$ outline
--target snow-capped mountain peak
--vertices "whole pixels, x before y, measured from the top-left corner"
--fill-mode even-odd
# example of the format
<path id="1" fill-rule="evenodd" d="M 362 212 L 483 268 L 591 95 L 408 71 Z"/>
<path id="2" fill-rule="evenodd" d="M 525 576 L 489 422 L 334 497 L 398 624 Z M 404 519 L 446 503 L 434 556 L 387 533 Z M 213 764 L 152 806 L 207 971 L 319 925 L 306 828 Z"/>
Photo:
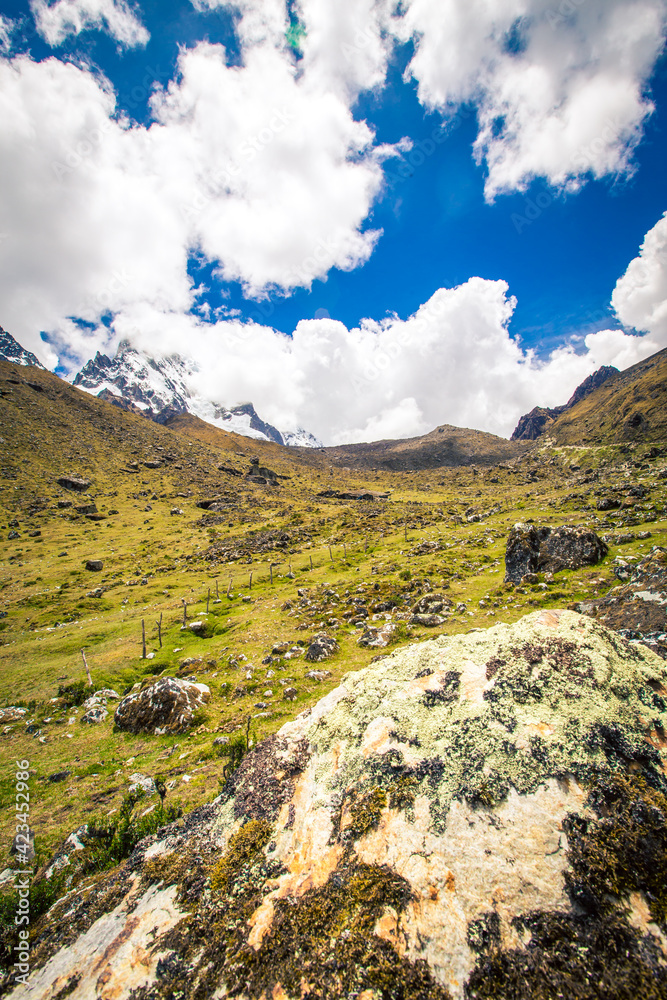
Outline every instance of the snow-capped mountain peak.
<path id="1" fill-rule="evenodd" d="M 114 357 L 110 358 L 100 352 L 84 366 L 75 378 L 73 384 L 81 389 L 125 408 L 135 408 L 157 422 L 164 423 L 175 414 L 188 413 L 225 430 L 256 439 L 294 446 L 320 447 L 321 443 L 312 435 L 302 429 L 283 433 L 259 417 L 252 403 L 248 402 L 230 407 L 223 406 L 201 396 L 192 388 L 192 377 L 198 371 L 195 363 L 176 354 L 158 360 L 133 347 L 128 341 L 121 341 Z"/>
<path id="2" fill-rule="evenodd" d="M 0 359 L 5 361 L 24 366 L 34 366 L 40 368 L 44 368 L 35 355 L 23 348 L 21 344 L 10 334 L 0 326 Z"/>

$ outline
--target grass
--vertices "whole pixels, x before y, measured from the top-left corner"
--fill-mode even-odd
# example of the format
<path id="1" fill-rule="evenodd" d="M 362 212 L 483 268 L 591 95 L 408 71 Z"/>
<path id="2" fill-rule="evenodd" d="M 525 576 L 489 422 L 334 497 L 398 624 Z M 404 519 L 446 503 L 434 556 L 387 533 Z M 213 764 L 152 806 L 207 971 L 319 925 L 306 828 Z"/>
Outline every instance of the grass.
<path id="1" fill-rule="evenodd" d="M 611 567 L 615 555 L 637 556 L 667 539 L 667 481 L 654 477 L 664 460 L 645 460 L 649 445 L 574 448 L 540 445 L 513 461 L 490 467 L 442 468 L 414 472 L 329 469 L 327 456 L 293 454 L 272 444 L 250 441 L 191 420 L 163 428 L 84 395 L 46 373 L 36 372 L 44 393 L 11 383 L 0 403 L 0 612 L 0 705 L 31 706 L 23 721 L 0 726 L 0 864 L 11 865 L 14 761 L 30 760 L 30 816 L 40 854 L 52 852 L 67 834 L 97 816 L 118 817 L 133 773 L 160 775 L 186 810 L 214 798 L 250 723 L 254 740 L 269 735 L 383 650 L 360 647 L 350 612 L 366 607 L 370 626 L 394 617 L 398 645 L 515 620 L 536 607 L 559 607 L 604 593 L 617 582 Z M 503 583 L 505 536 L 515 520 L 592 525 L 600 534 L 622 521 L 628 512 L 597 513 L 591 491 L 644 479 L 652 495 L 628 513 L 654 537 L 611 549 L 603 565 L 559 574 L 551 586 L 508 587 Z M 197 726 L 185 736 L 139 736 L 113 731 L 113 712 L 98 726 L 82 725 L 83 647 L 96 689 L 112 688 L 120 694 L 156 675 L 194 677 L 211 688 L 211 698 Z M 434 630 L 409 625 L 406 613 L 428 589 L 445 594 L 454 605 L 443 626 Z M 322 665 L 271 654 L 278 642 L 304 648 L 318 630 L 335 634 L 341 650 Z M 244 470 L 253 454 L 286 478 L 275 491 L 218 470 L 219 464 Z M 318 496 L 323 490 L 363 488 L 391 491 L 387 501 L 342 501 Z M 78 472 L 93 482 L 83 497 L 59 488 L 54 480 L 64 472 Z M 208 639 L 182 628 L 185 600 L 188 622 L 205 621 Z M 74 509 L 92 501 L 107 518 L 94 522 Z M 205 512 L 196 501 L 222 496 L 225 511 Z M 0 363 L 0 390 L 18 369 Z M 332 672 L 322 683 L 306 676 L 315 666 Z M 85 570 L 87 558 L 104 560 L 102 573 Z M 157 455 L 166 459 L 159 470 L 141 465 Z M 593 485 L 581 482 L 590 467 L 601 476 Z M 141 620 L 151 659 L 142 659 Z M 374 607 L 394 601 L 395 612 L 373 612 Z M 297 688 L 295 701 L 282 699 L 286 687 Z M 55 784 L 49 777 L 65 770 L 70 775 Z M 231 754 L 213 740 L 230 739 Z M 126 472 L 130 462 L 139 462 L 139 472 Z M 416 554 L 425 541 L 438 546 Z"/>

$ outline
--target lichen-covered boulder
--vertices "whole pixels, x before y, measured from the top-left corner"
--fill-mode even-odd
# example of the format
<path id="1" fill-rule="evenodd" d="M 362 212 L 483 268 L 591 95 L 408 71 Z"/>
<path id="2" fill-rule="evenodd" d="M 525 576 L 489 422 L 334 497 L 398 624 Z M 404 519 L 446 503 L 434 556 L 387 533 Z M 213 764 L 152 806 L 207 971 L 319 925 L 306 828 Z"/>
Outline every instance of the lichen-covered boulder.
<path id="1" fill-rule="evenodd" d="M 167 733 L 184 733 L 194 724 L 197 714 L 210 699 L 210 690 L 206 685 L 173 678 L 163 678 L 138 691 L 131 693 L 121 700 L 116 709 L 114 717 L 115 724 L 119 729 L 135 733 L 151 733 L 158 736 Z"/>
<path id="2" fill-rule="evenodd" d="M 88 1000 L 91 996 L 138 1000 L 245 998 L 249 1000 L 553 1000 L 665 999 L 667 991 L 667 666 L 652 652 L 573 612 L 536 612 L 514 625 L 409 646 L 344 679 L 340 686 L 245 756 L 215 802 L 140 844 L 126 864 L 80 896 L 70 893 L 34 926 L 29 984 L 9 994 L 15 1000 Z"/>
<path id="3" fill-rule="evenodd" d="M 533 524 L 516 523 L 510 531 L 506 545 L 505 563 L 506 569 L 505 582 L 520 583 L 524 577 L 538 572 L 553 573 L 566 569 L 576 569 L 586 565 L 593 565 L 605 557 L 608 551 L 607 545 L 592 530 L 579 526 L 574 527 L 562 526 L 552 528 L 548 526 L 538 527 Z"/>

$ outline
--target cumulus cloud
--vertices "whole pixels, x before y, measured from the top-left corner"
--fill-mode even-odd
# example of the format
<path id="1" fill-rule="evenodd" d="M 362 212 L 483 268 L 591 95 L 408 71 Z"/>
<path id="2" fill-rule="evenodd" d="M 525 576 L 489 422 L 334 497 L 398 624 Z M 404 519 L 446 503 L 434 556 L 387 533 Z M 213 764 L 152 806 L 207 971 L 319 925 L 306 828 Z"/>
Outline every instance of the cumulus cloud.
<path id="1" fill-rule="evenodd" d="M 308 287 L 335 267 L 348 270 L 366 261 L 379 234 L 363 226 L 382 183 L 382 160 L 394 151 L 373 145 L 374 135 L 366 123 L 356 121 L 345 100 L 314 85 L 298 74 L 291 56 L 264 42 L 246 46 L 244 66 L 228 67 L 223 47 L 202 43 L 181 53 L 178 78 L 153 95 L 154 122 L 148 127 L 133 124 L 116 114 L 114 89 L 100 74 L 52 58 L 37 64 L 28 57 L 0 61 L 0 184 L 5 196 L 0 212 L 0 292 L 5 323 L 48 363 L 37 331 L 52 331 L 67 316 L 95 324 L 107 313 L 119 312 L 132 302 L 144 301 L 163 311 L 189 310 L 195 301 L 187 269 L 189 255 L 197 252 L 218 263 L 222 277 L 241 282 L 249 294 L 260 295 L 270 288 Z"/>
<path id="2" fill-rule="evenodd" d="M 56 329 L 67 316 L 94 324 L 102 317 L 144 297 L 161 309 L 189 309 L 192 299 L 188 275 L 186 227 L 176 212 L 166 210 L 166 179 L 157 168 L 147 132 L 114 117 L 115 98 L 109 83 L 91 73 L 53 58 L 37 63 L 26 57 L 0 63 L 0 190 L 12 193 L 3 199 L 0 214 L 0 299 L 3 304 L 3 324 L 48 363 L 54 363 L 38 337 L 39 331 Z"/>
<path id="3" fill-rule="evenodd" d="M 382 183 L 382 159 L 393 151 L 373 146 L 373 133 L 366 123 L 355 120 L 346 102 L 297 74 L 292 60 L 272 45 L 258 44 L 247 47 L 243 69 L 227 66 L 220 46 L 202 44 L 180 56 L 180 79 L 157 94 L 152 104 L 159 127 L 152 128 L 150 137 L 167 174 L 174 205 L 188 226 L 191 245 L 198 247 L 208 258 L 219 261 L 223 278 L 240 281 L 253 296 L 270 287 L 289 289 L 310 284 L 333 268 L 351 269 L 368 259 L 379 233 L 361 229 Z"/>
<path id="4" fill-rule="evenodd" d="M 30 5 L 38 31 L 52 48 L 59 45 L 68 37 L 91 29 L 105 31 L 118 42 L 119 46 L 129 48 L 146 45 L 150 36 L 137 14 L 125 0 L 56 0 L 52 3 L 47 0 L 30 0 Z"/>
<path id="5" fill-rule="evenodd" d="M 632 260 L 623 276 L 618 280 L 612 296 L 612 304 L 622 324 L 650 334 L 646 339 L 656 350 L 667 347 L 667 212 L 657 223 L 646 235 L 638 256 Z"/>
<path id="6" fill-rule="evenodd" d="M 474 278 L 455 288 L 441 288 L 409 318 L 392 317 L 380 322 L 368 319 L 352 330 L 332 318 L 300 321 L 291 337 L 265 326 L 233 319 L 209 324 L 188 314 L 165 313 L 143 304 L 127 308 L 115 318 L 112 328 L 83 335 L 83 348 L 91 346 L 90 337 L 112 353 L 118 340 L 127 339 L 150 355 L 186 354 L 200 366 L 191 387 L 204 397 L 227 405 L 252 400 L 263 418 L 288 431 L 304 426 L 328 444 L 417 436 L 443 423 L 472 427 L 508 436 L 522 414 L 536 406 L 565 403 L 578 383 L 605 363 L 624 368 L 653 352 L 649 340 L 612 329 L 589 335 L 579 347 L 563 346 L 541 361 L 510 337 L 510 322 L 516 304 L 505 282 Z M 64 331 L 68 343 L 74 332 Z"/>
<path id="7" fill-rule="evenodd" d="M 557 5 L 550 0 L 469 0 L 465 5 L 456 0 L 404 0 L 405 11 L 396 28 L 404 39 L 413 38 L 417 48 L 407 72 L 416 79 L 421 102 L 449 114 L 463 100 L 477 104 L 479 131 L 474 154 L 487 165 L 486 196 L 491 201 L 501 192 L 524 189 L 533 177 L 543 177 L 558 188 L 577 189 L 587 176 L 600 177 L 611 174 L 627 174 L 632 168 L 631 154 L 641 136 L 643 123 L 653 109 L 643 90 L 665 42 L 666 10 L 664 0 L 573 0 Z"/>

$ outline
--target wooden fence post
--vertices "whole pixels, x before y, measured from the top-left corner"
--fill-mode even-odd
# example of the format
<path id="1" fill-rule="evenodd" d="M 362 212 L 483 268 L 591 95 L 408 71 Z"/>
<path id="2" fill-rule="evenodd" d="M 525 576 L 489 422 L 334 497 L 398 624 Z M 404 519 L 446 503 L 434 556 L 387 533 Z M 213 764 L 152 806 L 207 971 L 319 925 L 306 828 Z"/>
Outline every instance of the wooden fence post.
<path id="1" fill-rule="evenodd" d="M 93 684 L 88 664 L 86 658 L 85 653 L 82 647 L 81 653 L 86 674 L 88 682 L 88 686 L 92 687 Z"/>
<path id="2" fill-rule="evenodd" d="M 161 611 L 160 617 L 156 624 L 157 624 L 159 644 L 159 647 L 162 648 L 162 639 L 161 630 L 162 624 L 163 614 Z"/>

